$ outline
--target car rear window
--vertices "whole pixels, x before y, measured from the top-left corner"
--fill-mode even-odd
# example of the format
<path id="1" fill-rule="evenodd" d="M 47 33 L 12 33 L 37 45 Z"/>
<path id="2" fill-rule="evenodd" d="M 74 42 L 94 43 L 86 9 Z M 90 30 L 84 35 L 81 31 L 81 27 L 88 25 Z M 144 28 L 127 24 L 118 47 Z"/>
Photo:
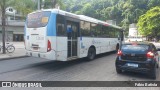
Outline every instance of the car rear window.
<path id="1" fill-rule="evenodd" d="M 122 45 L 122 51 L 129 51 L 133 52 L 131 51 L 136 52 L 146 52 L 149 48 L 149 46 L 147 45 Z"/>

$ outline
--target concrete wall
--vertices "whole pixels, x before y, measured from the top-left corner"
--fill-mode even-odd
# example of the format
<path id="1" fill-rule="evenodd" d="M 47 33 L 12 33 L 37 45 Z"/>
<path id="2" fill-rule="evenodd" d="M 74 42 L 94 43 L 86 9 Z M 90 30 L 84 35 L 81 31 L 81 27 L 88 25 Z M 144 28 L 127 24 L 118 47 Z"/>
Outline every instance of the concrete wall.
<path id="1" fill-rule="evenodd" d="M 13 32 L 6 32 L 6 38 L 5 38 L 7 42 L 9 42 L 13 41 Z M 2 33 L 0 33 L 0 42 L 2 42 Z"/>
<path id="2" fill-rule="evenodd" d="M 130 23 L 129 30 L 129 35 L 127 36 L 132 37 L 137 37 L 138 36 L 138 32 L 137 27 L 135 23 L 131 24 Z"/>
<path id="3" fill-rule="evenodd" d="M 19 35 L 20 34 L 20 35 L 23 35 L 24 34 L 24 21 L 12 21 L 7 23 L 5 30 L 6 31 L 6 41 L 13 41 L 14 35 L 18 34 Z M 2 27 L 0 22 L 0 43 L 2 41 Z M 1 22 L 1 21 L 0 21 Z"/>

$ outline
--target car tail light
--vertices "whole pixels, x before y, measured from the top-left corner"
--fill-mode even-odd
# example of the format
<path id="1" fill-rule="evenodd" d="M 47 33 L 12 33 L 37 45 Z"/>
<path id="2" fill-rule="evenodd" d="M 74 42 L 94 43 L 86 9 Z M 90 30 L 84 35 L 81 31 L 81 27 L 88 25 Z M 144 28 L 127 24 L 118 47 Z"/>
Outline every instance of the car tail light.
<path id="1" fill-rule="evenodd" d="M 47 51 L 47 52 L 51 51 L 51 43 L 48 39 Z"/>
<path id="2" fill-rule="evenodd" d="M 154 58 L 154 53 L 152 52 L 148 52 L 147 54 L 147 58 Z"/>
<path id="3" fill-rule="evenodd" d="M 121 50 L 118 50 L 117 55 L 120 56 L 123 54 Z"/>

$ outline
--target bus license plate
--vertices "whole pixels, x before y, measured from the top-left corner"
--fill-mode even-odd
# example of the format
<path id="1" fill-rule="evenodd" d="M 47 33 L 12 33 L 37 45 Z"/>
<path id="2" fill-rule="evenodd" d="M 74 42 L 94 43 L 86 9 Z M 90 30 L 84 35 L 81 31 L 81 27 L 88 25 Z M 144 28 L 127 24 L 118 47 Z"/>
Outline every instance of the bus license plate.
<path id="1" fill-rule="evenodd" d="M 33 50 L 38 50 L 38 47 L 33 47 Z"/>
<path id="2" fill-rule="evenodd" d="M 136 67 L 138 67 L 138 64 L 128 63 L 127 66 Z"/>

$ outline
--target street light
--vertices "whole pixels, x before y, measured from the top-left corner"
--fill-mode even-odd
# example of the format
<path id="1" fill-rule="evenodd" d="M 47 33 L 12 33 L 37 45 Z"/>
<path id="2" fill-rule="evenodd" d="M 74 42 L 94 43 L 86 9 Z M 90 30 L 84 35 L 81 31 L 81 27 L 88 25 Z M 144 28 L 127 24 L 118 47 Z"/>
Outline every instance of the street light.
<path id="1" fill-rule="evenodd" d="M 40 10 L 40 0 L 38 0 L 38 5 L 37 9 Z"/>
<path id="2" fill-rule="evenodd" d="M 46 0 L 42 0 L 42 4 L 41 7 L 43 10 L 45 2 L 44 1 Z"/>
<path id="3" fill-rule="evenodd" d="M 40 1 L 42 0 L 38 0 L 38 2 L 37 9 L 40 10 L 44 8 L 44 4 L 45 0 Z"/>

